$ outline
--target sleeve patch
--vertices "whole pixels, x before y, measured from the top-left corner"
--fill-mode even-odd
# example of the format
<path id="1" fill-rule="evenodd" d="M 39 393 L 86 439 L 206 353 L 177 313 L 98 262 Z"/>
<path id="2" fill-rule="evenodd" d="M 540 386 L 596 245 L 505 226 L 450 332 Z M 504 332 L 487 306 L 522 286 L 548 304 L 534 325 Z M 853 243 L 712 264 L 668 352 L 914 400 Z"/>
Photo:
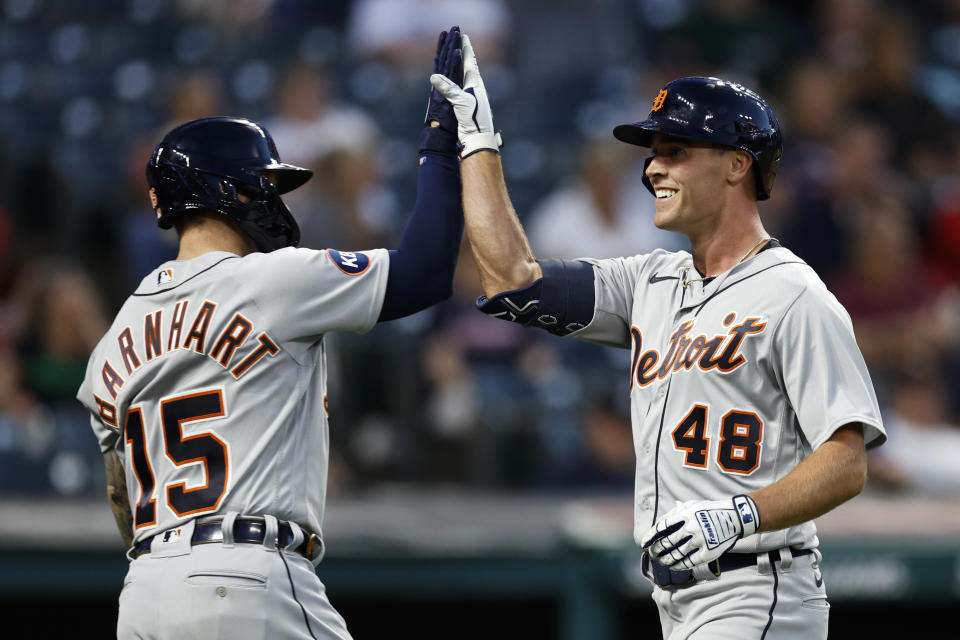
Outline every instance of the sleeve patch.
<path id="1" fill-rule="evenodd" d="M 369 266 L 370 262 L 369 258 L 365 253 L 340 251 L 328 248 L 327 252 L 330 258 L 339 269 L 348 275 L 354 276 L 359 275 L 365 272 Z"/>

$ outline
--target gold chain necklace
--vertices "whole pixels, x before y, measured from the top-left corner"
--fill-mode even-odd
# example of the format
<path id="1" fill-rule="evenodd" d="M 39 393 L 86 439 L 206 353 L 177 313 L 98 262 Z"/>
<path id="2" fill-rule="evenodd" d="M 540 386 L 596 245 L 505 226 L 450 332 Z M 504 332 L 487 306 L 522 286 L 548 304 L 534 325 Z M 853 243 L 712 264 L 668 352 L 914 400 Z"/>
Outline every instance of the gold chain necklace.
<path id="1" fill-rule="evenodd" d="M 745 254 L 734 266 L 736 266 L 743 262 L 765 243 L 769 241 L 779 241 L 775 238 L 771 237 L 764 237 Z M 690 268 L 688 266 L 684 271 L 682 281 L 682 286 L 685 288 L 693 283 L 712 279 L 717 276 L 707 276 L 691 279 L 686 278 Z"/>

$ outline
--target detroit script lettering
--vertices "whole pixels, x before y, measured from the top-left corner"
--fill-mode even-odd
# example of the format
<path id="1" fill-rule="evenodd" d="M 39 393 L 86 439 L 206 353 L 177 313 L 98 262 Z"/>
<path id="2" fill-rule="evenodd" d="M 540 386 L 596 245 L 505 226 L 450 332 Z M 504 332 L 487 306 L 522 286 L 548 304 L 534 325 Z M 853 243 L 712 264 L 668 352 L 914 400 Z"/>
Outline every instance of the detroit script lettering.
<path id="1" fill-rule="evenodd" d="M 662 359 L 658 349 L 642 350 L 642 332 L 635 326 L 631 327 L 632 350 L 631 389 L 634 382 L 643 388 L 658 378 L 663 379 L 675 372 L 691 370 L 695 366 L 704 371 L 717 370 L 724 373 L 732 371 L 747 361 L 739 351 L 745 339 L 750 335 L 762 333 L 767 328 L 761 317 L 749 317 L 741 323 L 731 327 L 727 334 L 719 334 L 712 337 L 702 334 L 689 339 L 688 334 L 695 324 L 692 320 L 681 324 L 670 337 L 668 350 Z M 729 326 L 736 320 L 736 314 L 730 313 L 724 319 L 723 326 Z"/>

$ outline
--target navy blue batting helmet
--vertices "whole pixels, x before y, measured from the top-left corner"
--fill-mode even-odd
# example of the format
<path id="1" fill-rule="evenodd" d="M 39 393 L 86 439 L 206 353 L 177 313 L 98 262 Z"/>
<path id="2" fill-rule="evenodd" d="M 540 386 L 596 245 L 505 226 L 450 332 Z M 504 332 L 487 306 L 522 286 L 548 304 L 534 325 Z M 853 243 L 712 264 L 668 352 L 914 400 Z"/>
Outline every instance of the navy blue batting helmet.
<path id="1" fill-rule="evenodd" d="M 247 119 L 227 117 L 210 117 L 190 121 L 171 130 L 157 146 L 146 167 L 151 202 L 156 212 L 158 226 L 169 229 L 178 217 L 193 212 L 218 212 L 237 222 L 264 253 L 299 243 L 299 227 L 280 195 L 301 186 L 312 176 L 313 171 L 281 162 L 273 139 L 262 125 Z M 244 202 L 239 197 L 242 193 L 248 201 Z"/>
<path id="2" fill-rule="evenodd" d="M 646 119 L 635 123 L 619 125 L 613 131 L 615 137 L 627 143 L 649 147 L 654 132 L 681 138 L 698 140 L 747 151 L 754 159 L 754 163 L 758 200 L 768 199 L 776 176 L 782 152 L 782 140 L 779 123 L 772 109 L 757 93 L 738 84 L 712 77 L 684 77 L 672 81 L 660 90 Z M 653 191 L 650 181 L 644 176 L 643 181 L 649 190 Z"/>

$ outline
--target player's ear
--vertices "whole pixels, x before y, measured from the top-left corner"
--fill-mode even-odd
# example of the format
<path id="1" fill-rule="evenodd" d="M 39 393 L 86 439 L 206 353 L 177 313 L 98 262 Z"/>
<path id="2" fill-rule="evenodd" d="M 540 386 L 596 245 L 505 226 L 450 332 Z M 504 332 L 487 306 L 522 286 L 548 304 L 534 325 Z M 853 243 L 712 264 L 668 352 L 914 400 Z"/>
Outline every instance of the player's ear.
<path id="1" fill-rule="evenodd" d="M 751 170 L 754 160 L 751 154 L 740 149 L 736 149 L 727 153 L 727 180 L 732 185 L 736 185 L 748 180 L 752 177 Z"/>

